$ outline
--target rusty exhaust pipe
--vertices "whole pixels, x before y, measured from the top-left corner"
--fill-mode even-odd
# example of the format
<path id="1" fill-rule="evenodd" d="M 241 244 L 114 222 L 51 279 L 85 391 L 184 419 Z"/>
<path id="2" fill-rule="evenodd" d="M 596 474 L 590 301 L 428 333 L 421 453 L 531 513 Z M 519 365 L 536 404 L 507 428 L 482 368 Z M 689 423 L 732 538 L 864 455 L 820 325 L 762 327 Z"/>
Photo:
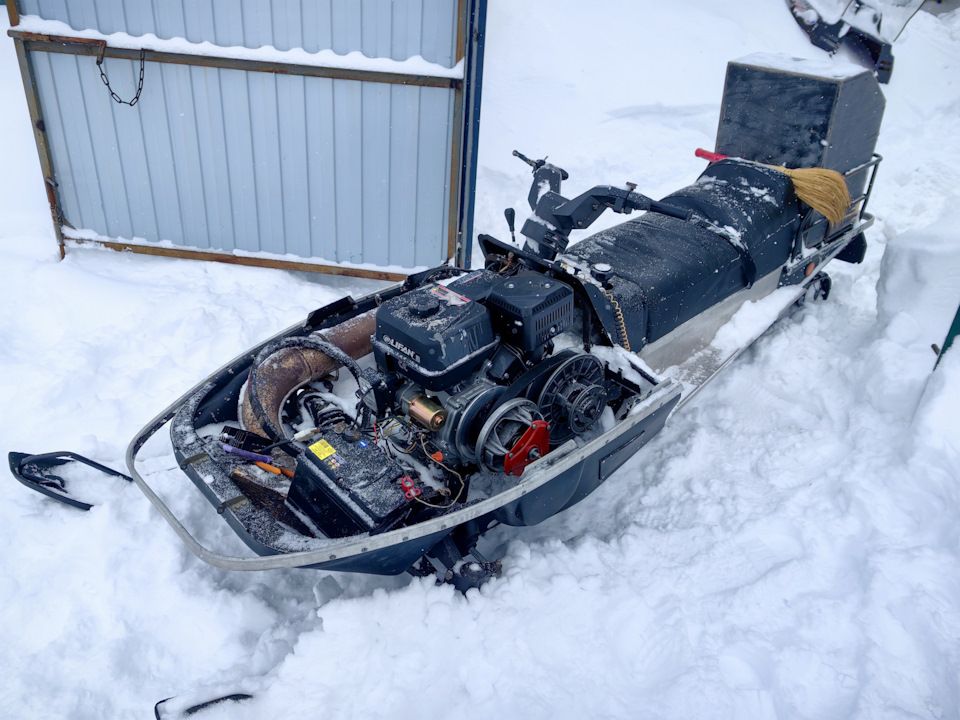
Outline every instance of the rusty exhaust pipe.
<path id="1" fill-rule="evenodd" d="M 241 421 L 244 428 L 273 440 L 282 440 L 280 411 L 289 394 L 303 384 L 320 379 L 342 366 L 342 362 L 315 348 L 293 345 L 275 350 L 264 358 L 260 356 L 252 367 L 240 410 Z M 308 346 L 310 338 L 317 338 L 336 347 L 355 360 L 372 352 L 371 337 L 375 331 L 375 310 L 370 310 L 331 328 L 300 338 Z M 285 341 L 297 342 L 298 338 L 290 338 Z"/>

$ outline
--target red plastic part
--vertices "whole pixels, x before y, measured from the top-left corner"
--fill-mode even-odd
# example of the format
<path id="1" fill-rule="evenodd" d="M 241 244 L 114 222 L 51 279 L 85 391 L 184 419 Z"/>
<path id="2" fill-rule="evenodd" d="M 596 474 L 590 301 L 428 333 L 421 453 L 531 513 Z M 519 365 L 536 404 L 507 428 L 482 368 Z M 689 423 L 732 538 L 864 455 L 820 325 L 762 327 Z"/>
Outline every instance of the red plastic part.
<path id="1" fill-rule="evenodd" d="M 695 152 L 696 156 L 701 158 L 706 159 L 711 162 L 717 162 L 724 159 L 728 159 L 728 156 L 713 152 L 707 151 L 699 147 Z"/>
<path id="2" fill-rule="evenodd" d="M 404 476 L 401 480 L 401 487 L 404 491 L 405 499 L 413 499 L 421 494 L 421 490 L 415 486 L 414 482 L 410 477 Z"/>
<path id="3" fill-rule="evenodd" d="M 533 422 L 507 454 L 504 461 L 504 468 L 507 475 L 520 476 L 526 466 L 548 453 L 549 445 L 549 430 L 547 421 L 539 420 Z"/>

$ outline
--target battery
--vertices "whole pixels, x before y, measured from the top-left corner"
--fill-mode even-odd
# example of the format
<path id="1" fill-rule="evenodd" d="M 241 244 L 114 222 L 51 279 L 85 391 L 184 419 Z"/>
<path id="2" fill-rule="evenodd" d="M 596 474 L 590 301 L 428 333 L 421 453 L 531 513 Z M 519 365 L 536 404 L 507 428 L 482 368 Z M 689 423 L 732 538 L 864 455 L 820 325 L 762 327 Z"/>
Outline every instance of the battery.
<path id="1" fill-rule="evenodd" d="M 329 537 L 342 537 L 375 530 L 410 504 L 399 481 L 405 475 L 402 467 L 375 444 L 362 439 L 356 441 L 336 433 L 331 432 L 323 434 L 304 451 L 299 458 L 287 500 L 289 506 L 311 519 L 319 530 Z"/>

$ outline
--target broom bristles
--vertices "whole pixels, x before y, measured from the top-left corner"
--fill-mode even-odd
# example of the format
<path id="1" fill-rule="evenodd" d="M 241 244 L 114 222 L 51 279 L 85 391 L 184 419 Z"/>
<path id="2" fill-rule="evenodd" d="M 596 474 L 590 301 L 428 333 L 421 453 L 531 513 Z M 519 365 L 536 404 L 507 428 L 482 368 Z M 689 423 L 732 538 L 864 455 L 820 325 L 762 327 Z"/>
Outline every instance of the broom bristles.
<path id="1" fill-rule="evenodd" d="M 791 169 L 775 167 L 790 177 L 797 197 L 812 208 L 822 214 L 834 225 L 839 225 L 849 212 L 851 201 L 848 189 L 843 176 L 837 171 L 821 168 L 807 168 Z"/>

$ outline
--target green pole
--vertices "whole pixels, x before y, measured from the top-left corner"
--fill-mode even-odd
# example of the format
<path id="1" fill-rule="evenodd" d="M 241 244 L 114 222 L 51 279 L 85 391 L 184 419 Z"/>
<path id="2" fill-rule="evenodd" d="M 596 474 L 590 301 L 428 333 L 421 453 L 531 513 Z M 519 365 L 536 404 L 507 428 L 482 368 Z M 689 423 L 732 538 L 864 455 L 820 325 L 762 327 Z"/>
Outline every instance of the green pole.
<path id="1" fill-rule="evenodd" d="M 934 369 L 935 369 L 946 352 L 951 346 L 955 337 L 960 333 L 960 309 L 959 307 L 957 313 L 955 316 L 941 350 L 938 356 L 937 362 Z"/>

